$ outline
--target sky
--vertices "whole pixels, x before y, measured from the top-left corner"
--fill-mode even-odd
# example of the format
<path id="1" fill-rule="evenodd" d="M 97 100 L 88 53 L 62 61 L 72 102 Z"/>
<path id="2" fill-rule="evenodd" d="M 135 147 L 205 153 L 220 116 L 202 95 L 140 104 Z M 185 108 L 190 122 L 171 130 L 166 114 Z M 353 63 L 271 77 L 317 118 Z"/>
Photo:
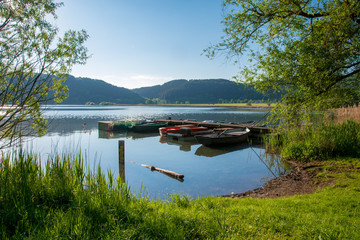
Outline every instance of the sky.
<path id="1" fill-rule="evenodd" d="M 60 28 L 60 33 L 66 30 L 86 30 L 90 37 L 85 45 L 88 49 L 91 56 L 85 65 L 78 65 L 74 66 L 71 74 L 77 77 L 85 77 L 103 80 L 114 85 L 131 89 L 140 87 L 158 85 L 174 79 L 210 79 L 223 78 L 231 80 L 238 72 L 238 67 L 221 55 L 212 60 L 202 55 L 203 49 L 220 42 L 223 35 L 223 26 L 221 22 L 224 17 L 224 11 L 222 5 L 222 0 L 97 0 L 61 0 L 65 5 L 57 10 L 58 18 L 55 23 Z"/>

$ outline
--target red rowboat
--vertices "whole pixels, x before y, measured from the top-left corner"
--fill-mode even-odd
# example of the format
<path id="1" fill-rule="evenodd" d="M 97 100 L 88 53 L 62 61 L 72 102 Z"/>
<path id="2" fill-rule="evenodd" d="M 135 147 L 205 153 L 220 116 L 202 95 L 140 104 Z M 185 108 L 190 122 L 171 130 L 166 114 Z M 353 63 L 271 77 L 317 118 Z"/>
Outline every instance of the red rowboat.
<path id="1" fill-rule="evenodd" d="M 165 127 L 159 128 L 160 137 L 161 136 L 167 136 L 168 133 L 173 133 L 186 132 L 193 133 L 199 131 L 204 131 L 208 129 L 206 127 L 190 126 L 175 126 L 173 127 Z"/>

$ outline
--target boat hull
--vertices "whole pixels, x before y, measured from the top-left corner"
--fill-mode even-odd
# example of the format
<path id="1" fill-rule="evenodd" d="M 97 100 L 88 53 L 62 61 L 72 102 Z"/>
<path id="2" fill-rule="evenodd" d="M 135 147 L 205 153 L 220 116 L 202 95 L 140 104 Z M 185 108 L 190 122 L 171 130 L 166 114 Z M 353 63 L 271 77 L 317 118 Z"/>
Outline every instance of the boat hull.
<path id="1" fill-rule="evenodd" d="M 167 126 L 167 123 L 149 123 L 145 124 L 141 124 L 132 126 L 129 130 L 133 131 L 134 132 L 155 132 L 159 130 L 159 128 L 161 128 Z"/>
<path id="2" fill-rule="evenodd" d="M 167 136 L 168 133 L 175 134 L 179 134 L 186 135 L 190 136 L 195 133 L 195 132 L 208 130 L 209 129 L 205 127 L 191 126 L 176 126 L 174 127 L 167 127 L 159 128 L 160 137 L 161 136 Z"/>
<path id="3" fill-rule="evenodd" d="M 195 136 L 196 140 L 201 144 L 205 145 L 206 146 L 221 146 L 241 143 L 246 142 L 249 136 L 250 132 L 251 131 L 247 129 L 246 131 L 239 132 L 219 133 L 221 134 L 217 133 L 203 135 L 199 135 Z"/>
<path id="4" fill-rule="evenodd" d="M 98 128 L 99 130 L 110 131 L 125 131 L 129 129 L 130 127 L 142 123 L 139 121 L 99 121 L 98 124 Z"/>

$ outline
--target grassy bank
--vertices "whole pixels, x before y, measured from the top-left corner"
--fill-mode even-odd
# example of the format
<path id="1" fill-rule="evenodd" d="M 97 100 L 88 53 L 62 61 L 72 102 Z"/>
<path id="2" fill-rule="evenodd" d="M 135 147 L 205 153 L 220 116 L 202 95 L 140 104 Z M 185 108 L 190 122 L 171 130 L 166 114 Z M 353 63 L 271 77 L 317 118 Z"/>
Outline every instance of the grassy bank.
<path id="1" fill-rule="evenodd" d="M 275 199 L 227 199 L 219 197 L 211 197 L 192 200 L 186 197 L 173 195 L 166 201 L 156 201 L 134 196 L 127 185 L 116 179 L 109 172 L 107 177 L 99 172 L 90 172 L 83 164 L 81 156 L 69 157 L 55 157 L 47 162 L 46 167 L 42 168 L 36 155 L 19 154 L 13 157 L 5 156 L 1 157 L 0 176 L 0 192 L 1 238 L 30 239 L 139 239 L 303 239 L 360 239 L 360 231 L 358 227 L 360 223 L 360 159 L 344 159 L 328 162 L 324 165 L 323 170 L 317 177 L 318 181 L 337 181 L 334 185 L 318 191 L 314 194 Z"/>

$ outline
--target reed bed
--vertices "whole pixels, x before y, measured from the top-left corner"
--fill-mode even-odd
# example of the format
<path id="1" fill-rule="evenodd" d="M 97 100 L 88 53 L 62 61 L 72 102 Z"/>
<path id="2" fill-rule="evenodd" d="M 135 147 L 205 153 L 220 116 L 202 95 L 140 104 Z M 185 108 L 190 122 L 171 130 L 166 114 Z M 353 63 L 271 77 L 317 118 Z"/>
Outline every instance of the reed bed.
<path id="1" fill-rule="evenodd" d="M 338 123 L 342 123 L 348 120 L 351 120 L 360 123 L 360 105 L 352 105 L 354 106 L 344 107 L 340 108 L 335 111 L 335 121 Z"/>
<path id="2" fill-rule="evenodd" d="M 287 129 L 280 134 L 265 136 L 266 147 L 269 152 L 276 152 L 280 154 L 282 158 L 290 160 L 301 161 L 306 162 L 316 160 L 326 160 L 341 157 L 360 157 L 360 105 L 352 105 L 354 106 L 345 107 L 333 110 L 327 114 L 314 114 L 309 122 L 305 124 Z"/>

